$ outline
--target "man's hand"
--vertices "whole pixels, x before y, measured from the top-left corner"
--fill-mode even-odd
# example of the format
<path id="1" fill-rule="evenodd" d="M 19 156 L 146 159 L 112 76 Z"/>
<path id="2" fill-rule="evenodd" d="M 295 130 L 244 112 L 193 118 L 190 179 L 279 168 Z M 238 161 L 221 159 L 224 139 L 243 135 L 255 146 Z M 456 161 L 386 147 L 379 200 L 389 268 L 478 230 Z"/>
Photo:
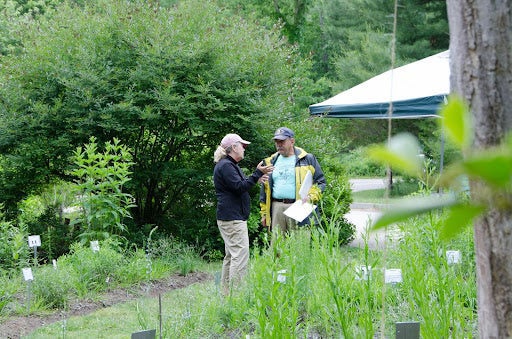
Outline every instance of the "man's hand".
<path id="1" fill-rule="evenodd" d="M 266 174 L 263 175 L 263 176 L 258 179 L 258 182 L 263 184 L 267 182 L 269 180 L 269 176 Z"/>

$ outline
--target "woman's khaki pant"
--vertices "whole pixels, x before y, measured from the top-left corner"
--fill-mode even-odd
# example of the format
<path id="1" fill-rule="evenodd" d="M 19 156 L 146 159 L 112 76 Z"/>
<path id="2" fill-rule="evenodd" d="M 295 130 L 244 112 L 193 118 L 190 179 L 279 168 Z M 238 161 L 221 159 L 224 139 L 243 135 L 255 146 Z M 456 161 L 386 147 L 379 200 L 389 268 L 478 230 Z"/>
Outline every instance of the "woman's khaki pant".
<path id="1" fill-rule="evenodd" d="M 223 261 L 222 274 L 221 280 L 223 293 L 227 295 L 231 287 L 238 287 L 242 278 L 246 275 L 249 259 L 249 241 L 247 225 L 247 221 L 239 220 L 227 221 L 217 220 L 218 227 L 225 244 L 225 256 Z"/>

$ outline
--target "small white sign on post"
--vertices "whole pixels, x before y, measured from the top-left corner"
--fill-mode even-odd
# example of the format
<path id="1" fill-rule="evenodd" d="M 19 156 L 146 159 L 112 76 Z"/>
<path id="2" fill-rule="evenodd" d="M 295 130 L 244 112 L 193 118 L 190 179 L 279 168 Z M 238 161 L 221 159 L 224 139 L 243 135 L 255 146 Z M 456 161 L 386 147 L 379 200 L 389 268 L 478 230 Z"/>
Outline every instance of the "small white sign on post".
<path id="1" fill-rule="evenodd" d="M 286 283 L 286 277 L 287 271 L 285 270 L 281 270 L 277 272 L 277 281 L 281 283 Z"/>
<path id="2" fill-rule="evenodd" d="M 32 281 L 34 279 L 33 276 L 31 268 L 22 268 L 22 271 L 24 278 L 25 281 Z"/>
<path id="3" fill-rule="evenodd" d="M 371 266 L 361 265 L 356 267 L 356 280 L 367 280 L 371 279 L 372 271 L 372 270 Z"/>
<path id="4" fill-rule="evenodd" d="M 41 240 L 39 235 L 31 235 L 33 236 L 28 236 L 28 244 L 30 248 L 36 247 L 40 247 L 41 245 Z"/>
<path id="5" fill-rule="evenodd" d="M 402 274 L 401 269 L 386 269 L 385 272 L 385 283 L 401 283 L 402 281 Z"/>
<path id="6" fill-rule="evenodd" d="M 95 240 L 96 241 L 90 241 L 90 246 L 92 251 L 95 252 L 99 252 L 100 248 L 99 247 L 99 241 Z"/>
<path id="7" fill-rule="evenodd" d="M 461 261 L 461 255 L 460 251 L 456 250 L 447 250 L 446 253 L 447 263 L 450 264 L 459 264 Z"/>

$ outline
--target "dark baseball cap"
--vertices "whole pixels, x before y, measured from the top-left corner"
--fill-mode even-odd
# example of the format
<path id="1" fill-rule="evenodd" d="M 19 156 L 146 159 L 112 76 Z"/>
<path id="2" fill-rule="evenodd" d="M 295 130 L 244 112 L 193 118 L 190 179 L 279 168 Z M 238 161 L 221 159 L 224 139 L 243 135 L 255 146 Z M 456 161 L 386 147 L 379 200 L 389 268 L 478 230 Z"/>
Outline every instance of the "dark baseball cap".
<path id="1" fill-rule="evenodd" d="M 294 132 L 290 129 L 286 127 L 279 127 L 275 132 L 273 139 L 276 140 L 284 140 L 290 138 L 294 138 Z"/>

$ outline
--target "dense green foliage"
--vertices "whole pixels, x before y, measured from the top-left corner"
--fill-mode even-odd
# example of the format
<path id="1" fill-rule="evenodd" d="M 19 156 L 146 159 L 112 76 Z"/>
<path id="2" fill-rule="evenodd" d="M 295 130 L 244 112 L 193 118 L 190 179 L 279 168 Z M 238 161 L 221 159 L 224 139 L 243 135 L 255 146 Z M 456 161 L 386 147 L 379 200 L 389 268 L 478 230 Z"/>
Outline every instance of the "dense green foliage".
<path id="1" fill-rule="evenodd" d="M 258 130 L 272 131 L 276 126 L 266 126 L 266 116 L 289 114 L 293 104 L 288 98 L 295 95 L 300 74 L 307 74 L 305 66 L 278 36 L 278 31 L 269 31 L 220 10 L 211 3 L 185 2 L 168 10 L 143 2 L 98 1 L 82 7 L 66 4 L 28 24 L 22 37 L 24 51 L 5 56 L 2 71 L 3 85 L 1 89 L 2 130 L 0 144 L 2 170 L 0 174 L 1 198 L 10 212 L 15 212 L 18 201 L 58 178 L 69 180 L 70 156 L 75 147 L 80 146 L 92 135 L 101 143 L 117 138 L 132 150 L 132 179 L 124 188 L 135 197 L 132 234 L 136 234 L 140 225 L 158 225 L 163 232 L 171 232 L 189 239 L 213 237 L 215 218 L 211 179 L 212 152 L 224 134 L 231 131 L 243 133 L 244 137 L 258 144 L 263 140 Z M 256 164 L 255 159 L 263 157 L 262 149 L 255 148 L 254 153 L 248 156 L 247 165 Z"/>
<path id="2" fill-rule="evenodd" d="M 394 7 L 391 2 L 357 0 L 245 1 L 233 0 L 201 1 L 193 0 L 149 2 L 141 1 L 1 0 L 0 5 L 0 169 L 0 201 L 4 204 L 7 219 L 15 227 L 27 217 L 27 232 L 43 234 L 44 252 L 49 259 L 64 253 L 76 236 L 65 232 L 69 218 L 61 212 L 74 200 L 65 185 L 76 179 L 71 174 L 73 151 L 95 137 L 100 145 L 116 139 L 130 149 L 133 164 L 129 181 L 124 184 L 122 194 L 133 195 L 134 205 L 125 221 L 129 240 L 141 244 L 154 226 L 158 226 L 158 235 L 171 234 L 202 247 L 210 255 L 223 248 L 215 226 L 215 200 L 211 181 L 212 153 L 224 133 L 237 132 L 253 142 L 242 165 L 249 174 L 260 158 L 274 151 L 269 137 L 277 126 L 286 125 L 297 131 L 297 144 L 318 157 L 331 184 L 326 196 L 325 212 L 329 219 L 347 211 L 350 198 L 346 183 L 346 174 L 379 174 L 372 164 L 364 169 L 343 166 L 356 163 L 340 156 L 359 147 L 385 140 L 388 126 L 385 122 L 308 120 L 307 106 L 390 68 Z M 448 40 L 445 5 L 443 1 L 408 0 L 399 6 L 396 39 L 396 66 L 447 48 Z M 425 154 L 436 161 L 439 157 L 439 137 L 434 135 L 432 122 L 404 121 L 393 123 L 393 131 L 409 130 L 419 136 Z M 251 239 L 258 238 L 258 217 L 250 216 Z M 41 206 L 33 214 L 21 212 L 22 203 L 26 207 Z M 52 190 L 63 195 L 62 199 L 47 199 Z M 343 201 L 341 210 L 336 212 L 332 201 Z M 257 204 L 255 188 L 253 204 Z"/>

